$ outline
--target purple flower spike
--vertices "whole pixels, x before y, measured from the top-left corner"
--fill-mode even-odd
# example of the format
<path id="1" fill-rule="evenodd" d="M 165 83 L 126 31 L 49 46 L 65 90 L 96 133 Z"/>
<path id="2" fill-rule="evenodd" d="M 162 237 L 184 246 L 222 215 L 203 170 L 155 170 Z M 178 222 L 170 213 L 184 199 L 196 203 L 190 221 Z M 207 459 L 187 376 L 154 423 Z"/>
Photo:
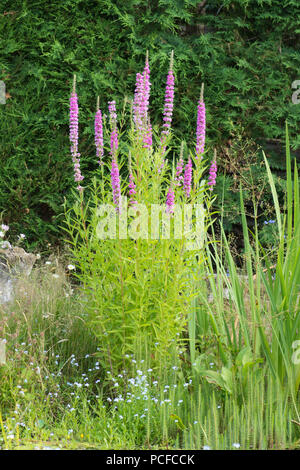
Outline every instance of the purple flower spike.
<path id="1" fill-rule="evenodd" d="M 184 189 L 186 197 L 189 198 L 191 194 L 192 176 L 192 161 L 193 160 L 189 159 L 188 162 L 185 167 L 184 180 Z"/>
<path id="2" fill-rule="evenodd" d="M 205 142 L 206 122 L 206 115 L 205 104 L 203 100 L 204 84 L 202 84 L 200 98 L 198 103 L 197 118 L 196 141 L 196 159 L 198 159 L 200 155 L 202 160 L 202 155 L 204 151 Z"/>
<path id="3" fill-rule="evenodd" d="M 111 173 L 111 181 L 113 192 L 113 201 L 116 207 L 117 212 L 121 211 L 120 210 L 121 194 L 120 179 L 119 170 L 116 158 L 113 158 L 112 162 Z"/>
<path id="4" fill-rule="evenodd" d="M 109 113 L 110 117 L 111 135 L 110 148 L 111 146 L 111 155 L 114 157 L 116 154 L 118 147 L 118 141 L 117 120 L 116 105 L 115 101 L 111 101 L 108 105 Z"/>
<path id="5" fill-rule="evenodd" d="M 174 83 L 173 62 L 174 54 L 172 50 L 171 54 L 169 71 L 167 78 L 165 96 L 165 104 L 163 114 L 163 121 L 164 121 L 163 125 L 164 129 L 162 132 L 161 140 L 162 150 L 163 155 L 166 149 L 165 144 L 166 139 L 169 133 L 171 126 L 173 110 L 174 96 Z"/>
<path id="6" fill-rule="evenodd" d="M 103 131 L 102 114 L 100 109 L 99 108 L 99 96 L 97 99 L 97 110 L 95 116 L 94 126 L 95 134 L 96 157 L 99 158 L 99 164 L 103 166 L 102 157 L 104 153 L 103 146 Z"/>
<path id="7" fill-rule="evenodd" d="M 143 74 L 137 73 L 136 78 L 136 85 L 133 106 L 133 116 L 136 132 L 137 130 L 138 135 L 142 140 L 144 148 L 151 148 L 152 144 L 152 128 L 150 123 L 149 112 L 150 86 L 151 88 L 150 77 L 150 70 L 148 56 L 148 52 L 147 50 L 145 65 L 144 69 Z"/>
<path id="8" fill-rule="evenodd" d="M 142 74 L 138 73 L 136 75 L 136 83 L 134 99 L 133 104 L 133 116 L 135 127 L 138 130 L 142 130 L 141 110 L 141 106 L 143 91 L 143 78 Z"/>
<path id="9" fill-rule="evenodd" d="M 150 149 L 152 146 L 152 126 L 151 128 L 150 120 L 148 120 L 148 123 L 145 131 L 144 134 L 143 138 L 144 148 L 146 148 Z"/>
<path id="10" fill-rule="evenodd" d="M 208 185 L 210 186 L 209 188 L 212 192 L 213 188 L 213 187 L 216 183 L 217 170 L 216 157 L 216 149 L 215 152 L 214 158 L 211 164 L 210 171 L 209 169 L 209 174 Z"/>
<path id="11" fill-rule="evenodd" d="M 166 212 L 170 214 L 172 214 L 174 213 L 175 195 L 174 191 L 171 185 L 168 191 L 166 199 Z"/>
<path id="12" fill-rule="evenodd" d="M 162 171 L 166 163 L 166 159 L 164 159 L 161 164 L 159 168 L 158 169 L 158 170 L 159 175 Z"/>
<path id="13" fill-rule="evenodd" d="M 183 176 L 182 175 L 184 162 L 182 158 L 180 158 L 177 165 L 176 170 L 175 180 L 177 185 L 177 186 L 181 186 L 182 180 L 183 180 Z"/>
<path id="14" fill-rule="evenodd" d="M 183 145 L 184 143 L 182 141 L 180 153 L 180 157 L 176 168 L 175 183 L 176 185 L 180 187 L 184 178 L 182 174 L 183 170 L 184 163 L 183 158 Z"/>
<path id="15" fill-rule="evenodd" d="M 69 136 L 71 144 L 71 150 L 72 160 L 74 164 L 74 178 L 75 182 L 81 182 L 84 178 L 81 173 L 80 168 L 80 153 L 78 153 L 78 99 L 76 91 L 76 75 L 74 75 L 73 86 L 73 90 L 71 94 L 70 101 L 70 121 L 69 119 L 70 127 L 70 131 Z M 84 189 L 78 184 L 77 188 L 80 192 Z"/>
<path id="16" fill-rule="evenodd" d="M 130 173 L 129 176 L 129 186 L 128 184 L 129 189 L 129 193 L 130 197 L 129 201 L 129 205 L 133 205 L 138 203 L 137 202 L 134 198 L 133 196 L 136 194 L 136 187 L 132 173 Z"/>
<path id="17" fill-rule="evenodd" d="M 145 66 L 143 73 L 144 96 L 144 107 L 145 111 L 144 118 L 145 122 L 144 129 L 144 136 L 143 140 L 144 144 L 144 147 L 150 149 L 152 146 L 152 129 L 150 121 L 149 111 L 150 89 L 151 88 L 150 77 L 149 56 L 147 50 Z"/>
<path id="18" fill-rule="evenodd" d="M 146 121 L 146 123 L 149 118 L 149 109 L 150 89 L 151 85 L 150 80 L 150 74 L 149 59 L 148 52 L 147 50 L 145 65 L 143 73 L 143 96 L 144 100 L 143 101 L 144 113 L 144 117 Z"/>

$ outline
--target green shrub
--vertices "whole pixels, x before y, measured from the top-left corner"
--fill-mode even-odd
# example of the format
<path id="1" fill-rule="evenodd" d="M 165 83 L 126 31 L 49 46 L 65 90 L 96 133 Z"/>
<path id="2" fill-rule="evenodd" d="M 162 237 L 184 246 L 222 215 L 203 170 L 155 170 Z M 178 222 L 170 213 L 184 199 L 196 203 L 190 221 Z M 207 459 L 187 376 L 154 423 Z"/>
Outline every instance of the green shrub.
<path id="1" fill-rule="evenodd" d="M 132 97 L 136 71 L 140 69 L 147 49 L 150 53 L 150 66 L 157 71 L 152 79 L 154 92 L 151 101 L 153 124 L 161 124 L 161 102 L 167 57 L 174 48 L 177 93 L 174 126 L 178 140 L 194 138 L 195 106 L 201 81 L 206 83 L 206 94 L 209 149 L 211 141 L 218 147 L 220 173 L 225 170 L 225 213 L 229 213 L 226 230 L 233 230 L 237 235 L 241 234 L 239 219 L 231 210 L 237 200 L 234 190 L 237 181 L 246 182 L 238 168 L 229 170 L 222 156 L 228 150 L 231 162 L 231 144 L 237 133 L 261 145 L 267 150 L 271 167 L 277 170 L 282 185 L 285 168 L 278 147 L 284 136 L 284 120 L 289 119 L 292 146 L 298 159 L 299 136 L 298 129 L 300 106 L 291 104 L 292 82 L 297 79 L 300 64 L 298 16 L 300 7 L 297 1 L 226 1 L 221 4 L 216 0 L 201 3 L 197 0 L 181 1 L 112 1 L 96 0 L 88 2 L 70 0 L 47 3 L 43 0 L 27 1 L 16 0 L 12 11 L 11 2 L 3 0 L 0 18 L 0 35 L 3 39 L 0 55 L 0 79 L 5 81 L 8 96 L 6 105 L 0 105 L 0 152 L 1 172 L 0 212 L 4 211 L 5 222 L 11 225 L 16 234 L 24 231 L 31 246 L 59 242 L 63 197 L 70 197 L 71 179 L 70 174 L 71 164 L 68 140 L 68 97 L 73 73 L 77 74 L 80 97 L 80 149 L 83 169 L 89 179 L 97 170 L 92 143 L 92 115 L 95 105 L 95 96 L 100 95 L 103 104 L 115 97 L 119 110 L 124 96 Z M 259 184 L 261 177 L 261 153 L 253 165 L 252 170 L 254 185 Z M 237 164 L 250 156 L 246 152 L 245 156 L 237 155 Z M 270 195 L 264 192 L 265 205 L 270 199 Z M 251 198 L 244 203 L 252 205 Z"/>

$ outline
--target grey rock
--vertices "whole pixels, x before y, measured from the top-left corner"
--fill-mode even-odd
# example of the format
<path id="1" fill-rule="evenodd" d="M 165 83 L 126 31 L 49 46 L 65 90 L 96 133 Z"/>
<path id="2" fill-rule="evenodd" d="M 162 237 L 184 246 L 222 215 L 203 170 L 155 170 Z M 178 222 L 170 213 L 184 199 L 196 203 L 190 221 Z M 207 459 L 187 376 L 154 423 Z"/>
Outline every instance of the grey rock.
<path id="1" fill-rule="evenodd" d="M 33 266 L 37 258 L 34 254 L 27 253 L 22 247 L 12 247 L 9 243 L 3 244 L 0 249 L 0 304 L 4 304 L 13 300 L 13 292 L 16 281 L 23 276 L 29 276 Z"/>

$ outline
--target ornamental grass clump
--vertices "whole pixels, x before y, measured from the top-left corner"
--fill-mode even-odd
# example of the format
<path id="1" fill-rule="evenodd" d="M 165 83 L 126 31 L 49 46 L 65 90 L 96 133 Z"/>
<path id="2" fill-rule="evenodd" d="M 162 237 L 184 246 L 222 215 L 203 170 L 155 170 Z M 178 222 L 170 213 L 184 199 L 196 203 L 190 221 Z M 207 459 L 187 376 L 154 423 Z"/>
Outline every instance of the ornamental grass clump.
<path id="1" fill-rule="evenodd" d="M 132 110 L 132 120 L 126 144 L 119 146 L 119 133 L 117 125 L 117 104 L 113 101 L 109 102 L 110 133 L 107 137 L 110 147 L 109 158 L 102 158 L 102 177 L 94 180 L 90 190 L 91 198 L 87 201 L 79 200 L 67 215 L 67 220 L 70 243 L 76 266 L 76 275 L 88 300 L 86 306 L 91 323 L 99 341 L 103 366 L 114 374 L 128 366 L 126 357 L 133 353 L 140 359 L 148 358 L 152 367 L 162 369 L 171 357 L 176 362 L 181 349 L 186 347 L 184 337 L 194 291 L 191 274 L 197 279 L 203 259 L 202 251 L 208 225 L 206 216 L 211 204 L 209 188 L 202 176 L 205 166 L 192 151 L 186 159 L 181 145 L 179 162 L 168 165 L 165 157 L 171 142 L 171 127 L 173 108 L 175 79 L 173 71 L 173 51 L 167 78 L 162 133 L 152 134 L 149 108 L 150 90 L 150 69 L 147 55 L 143 73 L 137 74 L 137 78 Z M 95 140 L 98 158 L 103 155 L 99 120 L 95 129 Z"/>
<path id="2" fill-rule="evenodd" d="M 274 241 L 275 261 L 272 252 L 268 253 L 259 243 L 258 208 L 254 204 L 254 229 L 248 229 L 243 193 L 240 189 L 240 202 L 244 249 L 244 271 L 241 275 L 223 228 L 220 223 L 222 244 L 212 243 L 206 250 L 206 271 L 211 273 L 209 280 L 212 297 L 210 302 L 203 282 L 198 290 L 199 302 L 194 302 L 193 313 L 189 327 L 191 360 L 197 364 L 199 375 L 204 376 L 221 386 L 229 393 L 233 393 L 237 373 L 240 369 L 244 375 L 244 386 L 247 390 L 246 373 L 248 369 L 256 370 L 261 362 L 266 366 L 268 373 L 281 390 L 287 392 L 296 420 L 299 424 L 300 353 L 299 342 L 300 322 L 300 249 L 299 184 L 297 164 L 292 165 L 291 160 L 288 130 L 286 126 L 286 160 L 287 176 L 285 202 L 284 208 L 280 208 L 275 182 L 266 157 L 263 153 L 268 178 L 273 198 L 276 217 L 276 227 L 277 237 Z M 216 344 L 214 360 L 219 363 L 219 371 L 210 371 L 200 365 L 201 360 L 196 345 L 205 334 L 206 338 L 214 336 Z M 201 315 L 201 304 L 205 305 L 206 315 Z M 227 300 L 225 300 L 225 288 L 227 292 Z"/>

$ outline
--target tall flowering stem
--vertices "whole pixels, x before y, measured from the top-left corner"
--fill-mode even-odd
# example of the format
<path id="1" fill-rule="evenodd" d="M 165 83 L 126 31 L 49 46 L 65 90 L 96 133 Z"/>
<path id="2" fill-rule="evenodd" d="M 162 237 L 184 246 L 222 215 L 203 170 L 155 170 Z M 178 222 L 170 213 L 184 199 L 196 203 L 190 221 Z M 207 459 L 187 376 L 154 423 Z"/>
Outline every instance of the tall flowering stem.
<path id="1" fill-rule="evenodd" d="M 74 178 L 75 182 L 79 183 L 77 187 L 78 191 L 82 191 L 83 189 L 80 184 L 80 183 L 84 178 L 81 173 L 80 166 L 80 153 L 78 153 L 78 99 L 76 91 L 76 75 L 74 75 L 73 88 L 70 99 L 70 121 L 69 119 L 70 127 L 70 131 L 69 136 L 71 144 L 71 150 L 72 160 L 74 164 Z"/>
<path id="2" fill-rule="evenodd" d="M 209 172 L 209 177 L 208 181 L 209 189 L 212 191 L 216 183 L 217 170 L 216 157 L 216 149 L 214 152 L 214 158 L 211 164 L 211 166 Z"/>
<path id="3" fill-rule="evenodd" d="M 198 104 L 197 112 L 197 116 L 196 139 L 196 159 L 200 158 L 198 157 L 204 158 L 202 156 L 204 152 L 205 141 L 206 125 L 206 112 L 205 105 L 203 97 L 204 91 L 204 84 L 202 84 L 201 88 L 201 92 Z"/>
<path id="4" fill-rule="evenodd" d="M 183 152 L 184 142 L 181 143 L 180 155 L 178 163 L 176 169 L 175 179 L 175 183 L 177 186 L 181 186 L 182 182 L 183 178 L 184 179 L 182 174 L 183 170 L 184 163 L 183 158 Z"/>
<path id="5" fill-rule="evenodd" d="M 134 196 L 136 193 L 136 186 L 134 180 L 133 174 L 131 172 L 129 175 L 129 193 L 130 197 L 129 201 L 129 205 L 133 205 L 137 204 L 137 202 L 134 198 Z"/>
<path id="6" fill-rule="evenodd" d="M 99 108 L 99 97 L 98 95 L 97 102 L 97 108 L 95 116 L 94 125 L 95 137 L 96 155 L 99 160 L 99 164 L 103 166 L 103 162 L 102 159 L 104 153 L 103 138 L 103 129 L 102 114 L 100 109 Z"/>
<path id="7" fill-rule="evenodd" d="M 152 128 L 150 123 L 149 110 L 150 89 L 151 85 L 150 80 L 150 69 L 149 64 L 148 51 L 147 50 L 145 65 L 143 73 L 137 73 L 136 78 L 136 85 L 133 106 L 133 116 L 136 132 L 137 130 L 138 135 L 142 140 L 144 147 L 150 149 L 152 145 Z"/>
<path id="8" fill-rule="evenodd" d="M 143 138 L 144 148 L 146 148 L 151 149 L 152 145 L 152 128 L 149 117 L 148 119 L 147 125 Z"/>
<path id="9" fill-rule="evenodd" d="M 113 192 L 113 201 L 116 207 L 117 212 L 120 212 L 121 194 L 120 178 L 118 165 L 116 157 L 113 157 L 111 171 L 111 181 Z"/>
<path id="10" fill-rule="evenodd" d="M 166 211 L 168 214 L 172 214 L 174 213 L 175 195 L 174 190 L 172 184 L 171 185 L 169 188 L 166 199 Z"/>
<path id="11" fill-rule="evenodd" d="M 118 136 L 117 127 L 117 121 L 116 104 L 114 100 L 108 103 L 111 132 L 111 136 L 110 143 L 112 159 L 111 176 L 111 182 L 113 193 L 113 201 L 115 205 L 118 212 L 120 211 L 121 195 L 120 179 L 118 163 L 117 162 Z"/>
<path id="12" fill-rule="evenodd" d="M 111 101 L 108 105 L 110 119 L 111 133 L 110 145 L 111 149 L 111 154 L 113 157 L 116 156 L 117 151 L 118 147 L 118 141 L 117 120 L 116 105 L 115 101 Z"/>
<path id="13" fill-rule="evenodd" d="M 186 198 L 189 198 L 191 194 L 192 180 L 192 161 L 190 157 L 185 167 L 184 178 L 184 184 L 183 182 Z"/>
<path id="14" fill-rule="evenodd" d="M 135 126 L 135 129 L 139 132 L 137 133 L 141 133 L 143 129 L 142 122 L 142 112 L 141 107 L 142 109 L 143 91 L 143 76 L 141 73 L 137 73 L 136 76 L 136 84 L 134 97 L 133 106 L 133 118 Z"/>
<path id="15" fill-rule="evenodd" d="M 129 190 L 129 194 L 130 198 L 129 201 L 129 205 L 133 205 L 138 203 L 137 202 L 134 198 L 134 196 L 137 192 L 133 174 L 132 170 L 131 159 L 131 154 L 129 151 L 129 186 L 128 184 Z"/>
<path id="16" fill-rule="evenodd" d="M 167 78 L 165 94 L 165 102 L 163 114 L 163 122 L 164 120 L 163 126 L 164 130 L 162 132 L 161 140 L 161 144 L 162 154 L 164 154 L 166 149 L 165 143 L 171 127 L 173 111 L 174 97 L 174 76 L 173 69 L 174 53 L 172 50 L 171 54 L 169 70 Z"/>
<path id="17" fill-rule="evenodd" d="M 150 149 L 152 146 L 152 129 L 150 121 L 149 111 L 150 89 L 151 88 L 150 77 L 149 55 L 147 50 L 145 65 L 143 73 L 144 96 L 145 122 L 143 139 L 144 147 Z"/>

